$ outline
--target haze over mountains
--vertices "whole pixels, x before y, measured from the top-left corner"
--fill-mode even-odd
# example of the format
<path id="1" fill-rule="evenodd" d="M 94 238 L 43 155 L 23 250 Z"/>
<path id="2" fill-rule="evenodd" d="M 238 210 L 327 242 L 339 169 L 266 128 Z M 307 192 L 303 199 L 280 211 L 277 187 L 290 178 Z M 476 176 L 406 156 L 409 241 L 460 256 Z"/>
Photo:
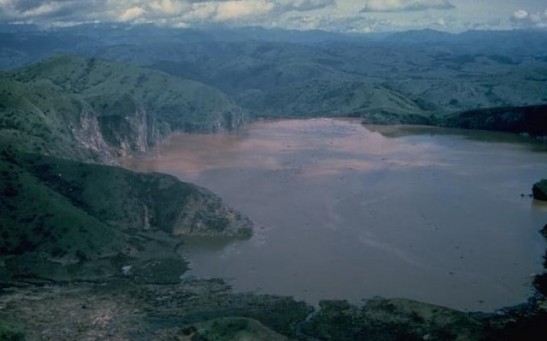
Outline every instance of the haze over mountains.
<path id="1" fill-rule="evenodd" d="M 151 26 L 92 24 L 47 31 L 36 30 L 31 27 L 4 26 L 1 40 L 0 65 L 5 69 L 23 66 L 54 55 L 71 54 L 120 62 L 163 71 L 179 78 L 201 82 L 222 91 L 234 102 L 255 117 L 320 116 L 362 116 L 386 113 L 398 117 L 410 115 L 418 122 L 421 117 L 442 116 L 451 112 L 482 108 L 533 105 L 547 103 L 544 87 L 547 76 L 547 33 L 543 31 L 475 31 L 453 34 L 430 30 L 404 32 L 391 34 L 349 35 L 318 31 L 267 30 L 259 27 L 235 29 L 181 30 Z"/>

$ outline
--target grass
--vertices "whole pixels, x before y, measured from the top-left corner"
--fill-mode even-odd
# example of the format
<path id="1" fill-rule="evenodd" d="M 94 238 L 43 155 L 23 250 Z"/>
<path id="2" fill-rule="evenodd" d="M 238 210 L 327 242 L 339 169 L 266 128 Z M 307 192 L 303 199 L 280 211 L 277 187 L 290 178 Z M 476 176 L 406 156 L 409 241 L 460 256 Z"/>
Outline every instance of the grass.
<path id="1" fill-rule="evenodd" d="M 0 316 L 0 340 L 5 341 L 22 341 L 26 339 L 25 334 L 23 328 L 17 325 L 13 325 L 8 323 L 5 321 L 3 321 L 3 317 Z"/>
<path id="2" fill-rule="evenodd" d="M 222 204 L 221 200 L 213 194 L 196 186 L 182 182 L 171 176 L 159 174 L 139 174 L 115 167 L 84 163 L 33 154 L 22 153 L 9 148 L 3 148 L 0 152 L 0 249 L 2 256 L 8 257 L 3 270 L 9 273 L 6 279 L 19 277 L 55 280 L 68 280 L 78 278 L 106 278 L 120 273 L 121 263 L 130 261 L 142 263 L 140 276 L 153 279 L 172 278 L 165 274 L 165 265 L 176 259 L 175 248 L 185 234 L 208 236 L 245 236 L 250 223 Z M 148 252 L 155 247 L 155 238 L 141 238 L 142 233 L 162 233 L 173 249 L 164 255 L 157 252 Z M 162 259 L 159 266 L 143 266 L 157 257 Z M 179 280 L 176 271 L 171 273 Z M 193 225 L 202 227 L 194 230 Z M 182 272 L 185 266 L 179 266 Z"/>
<path id="3" fill-rule="evenodd" d="M 120 114 L 111 106 L 115 106 L 125 114 L 134 110 L 136 106 L 142 105 L 144 109 L 154 114 L 159 121 L 167 123 L 172 129 L 191 131 L 211 131 L 218 130 L 220 125 L 225 124 L 224 114 L 229 113 L 236 115 L 242 115 L 242 111 L 228 97 L 218 90 L 198 82 L 183 79 L 158 71 L 94 59 L 88 59 L 70 56 L 63 56 L 46 60 L 26 68 L 20 69 L 12 73 L 12 78 L 25 83 L 46 79 L 50 81 L 65 92 L 77 95 L 90 103 L 94 110 L 102 115 Z M 111 101 L 128 95 L 132 100 L 121 102 Z"/>

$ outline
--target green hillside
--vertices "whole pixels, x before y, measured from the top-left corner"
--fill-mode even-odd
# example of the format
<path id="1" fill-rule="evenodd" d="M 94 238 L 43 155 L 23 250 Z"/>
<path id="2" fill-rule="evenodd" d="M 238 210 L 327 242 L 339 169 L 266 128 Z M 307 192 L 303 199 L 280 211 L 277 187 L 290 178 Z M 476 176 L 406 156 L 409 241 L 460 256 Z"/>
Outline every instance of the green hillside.
<path id="1" fill-rule="evenodd" d="M 134 266 L 136 270 L 132 274 L 137 277 L 146 277 L 154 281 L 178 281 L 178 277 L 185 269 L 184 262 L 175 252 L 185 236 L 214 236 L 243 238 L 250 235 L 251 222 L 235 211 L 225 206 L 218 197 L 204 189 L 182 182 L 171 176 L 159 174 L 138 174 L 115 167 L 92 165 L 31 154 L 20 154 L 4 148 L 0 154 L 0 252 L 2 261 L 0 266 L 1 282 L 13 280 L 48 280 L 101 279 L 122 275 L 121 266 Z M 172 269 L 162 277 L 163 263 L 167 262 Z M 156 263 L 154 269 L 144 269 L 153 259 Z"/>
<path id="2" fill-rule="evenodd" d="M 112 114 L 113 112 L 109 107 L 112 103 L 112 99 L 128 95 L 157 117 L 158 121 L 173 129 L 189 131 L 214 131 L 237 128 L 244 120 L 241 110 L 220 91 L 198 82 L 183 79 L 161 72 L 128 65 L 103 61 L 92 58 L 88 59 L 70 56 L 61 56 L 44 61 L 22 69 L 17 70 L 12 73 L 14 79 L 25 82 L 47 79 L 67 93 L 77 94 L 93 105 L 94 109 L 101 113 Z"/>
<path id="3" fill-rule="evenodd" d="M 384 86 L 350 81 L 324 80 L 314 80 L 310 82 L 299 82 L 267 92 L 254 91 L 244 94 L 239 100 L 243 106 L 254 108 L 258 116 L 273 117 L 277 116 L 294 117 L 346 116 L 362 116 L 375 114 L 403 116 L 412 115 L 426 116 L 432 114 L 408 98 Z"/>
<path id="4" fill-rule="evenodd" d="M 114 276 L 129 275 L 146 281 L 177 282 L 179 275 L 186 270 L 185 261 L 175 252 L 184 236 L 247 237 L 251 235 L 251 221 L 225 206 L 219 198 L 206 190 L 166 175 L 133 173 L 120 168 L 103 166 L 97 163 L 116 163 L 120 156 L 144 152 L 172 130 L 213 131 L 236 128 L 245 121 L 245 114 L 219 91 L 199 83 L 185 80 L 156 71 L 90 59 L 71 57 L 58 57 L 1 75 L 0 82 L 0 197 L 0 274 L 1 282 L 37 280 L 67 281 L 76 279 L 101 280 Z"/>
<path id="5" fill-rule="evenodd" d="M 246 121 L 246 115 L 221 92 L 200 83 L 185 80 L 156 71 L 95 60 L 72 57 L 58 57 L 2 75 L 0 79 L 0 140 L 3 145 L 10 144 L 24 151 L 86 161 L 111 161 L 119 156 L 145 151 L 172 130 L 212 132 L 237 128 Z"/>

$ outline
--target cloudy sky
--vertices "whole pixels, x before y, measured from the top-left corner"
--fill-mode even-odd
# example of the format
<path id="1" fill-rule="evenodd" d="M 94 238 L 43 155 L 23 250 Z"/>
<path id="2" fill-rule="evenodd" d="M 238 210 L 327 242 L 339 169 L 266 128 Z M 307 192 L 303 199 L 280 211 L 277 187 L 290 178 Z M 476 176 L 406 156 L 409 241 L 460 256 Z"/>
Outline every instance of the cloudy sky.
<path id="1" fill-rule="evenodd" d="M 85 22 L 109 22 L 152 23 L 177 27 L 201 26 L 211 24 L 242 25 L 258 25 L 270 27 L 305 29 L 321 29 L 337 31 L 356 32 L 386 31 L 428 28 L 451 31 L 474 29 L 547 28 L 547 0 L 292 0 L 113 0 L 0 0 L 0 21 L 4 23 L 34 23 L 45 26 L 54 25 L 70 25 Z"/>

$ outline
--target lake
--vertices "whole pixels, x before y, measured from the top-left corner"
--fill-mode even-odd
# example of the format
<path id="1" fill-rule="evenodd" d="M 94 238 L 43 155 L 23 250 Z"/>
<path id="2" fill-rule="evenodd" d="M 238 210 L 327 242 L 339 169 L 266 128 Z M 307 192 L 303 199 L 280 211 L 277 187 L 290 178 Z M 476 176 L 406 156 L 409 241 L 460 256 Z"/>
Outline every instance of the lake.
<path id="1" fill-rule="evenodd" d="M 547 154 L 519 138 L 510 135 L 419 127 L 367 127 L 354 120 L 311 119 L 256 122 L 238 132 L 211 135 L 175 134 L 149 154 L 126 162 L 127 167 L 135 170 L 164 172 L 205 187 L 220 195 L 226 202 L 252 219 L 256 224 L 254 236 L 248 241 L 228 242 L 194 239 L 187 242 L 183 251 L 192 268 L 187 275 L 203 278 L 221 277 L 227 280 L 235 290 L 290 296 L 315 304 L 321 299 L 346 299 L 354 303 L 376 296 L 408 298 L 468 311 L 492 311 L 504 306 L 523 303 L 533 292 L 532 285 L 533 275 L 542 271 L 542 258 L 546 245 L 538 231 L 547 223 L 547 206 L 528 197 L 533 183 L 547 176 Z"/>

